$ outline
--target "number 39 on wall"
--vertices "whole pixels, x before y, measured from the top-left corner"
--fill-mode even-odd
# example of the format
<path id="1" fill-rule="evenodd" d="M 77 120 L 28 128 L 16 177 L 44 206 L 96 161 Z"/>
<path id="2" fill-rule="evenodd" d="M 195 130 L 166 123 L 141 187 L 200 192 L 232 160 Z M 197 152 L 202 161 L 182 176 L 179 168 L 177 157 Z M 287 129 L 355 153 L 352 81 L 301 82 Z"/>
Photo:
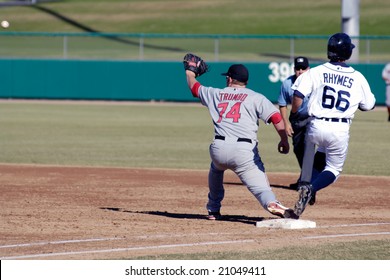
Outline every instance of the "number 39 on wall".
<path id="1" fill-rule="evenodd" d="M 271 62 L 268 67 L 271 71 L 271 73 L 268 77 L 270 82 L 275 83 L 284 81 L 287 78 L 291 75 L 294 74 L 294 65 L 286 62 L 279 63 L 275 62 Z"/>

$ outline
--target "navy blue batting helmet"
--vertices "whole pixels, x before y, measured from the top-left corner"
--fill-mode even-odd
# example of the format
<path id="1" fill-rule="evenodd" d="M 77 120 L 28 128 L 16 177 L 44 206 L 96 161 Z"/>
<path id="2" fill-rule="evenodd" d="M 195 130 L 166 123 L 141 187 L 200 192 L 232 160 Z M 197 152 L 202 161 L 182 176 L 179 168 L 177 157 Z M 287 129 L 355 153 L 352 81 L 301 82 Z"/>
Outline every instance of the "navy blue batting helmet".
<path id="1" fill-rule="evenodd" d="M 351 57 L 353 48 L 355 48 L 355 45 L 351 43 L 351 39 L 348 34 L 342 33 L 336 33 L 329 38 L 328 43 L 327 52 L 328 58 L 332 61 L 338 61 L 343 60 L 341 61 L 347 60 Z"/>

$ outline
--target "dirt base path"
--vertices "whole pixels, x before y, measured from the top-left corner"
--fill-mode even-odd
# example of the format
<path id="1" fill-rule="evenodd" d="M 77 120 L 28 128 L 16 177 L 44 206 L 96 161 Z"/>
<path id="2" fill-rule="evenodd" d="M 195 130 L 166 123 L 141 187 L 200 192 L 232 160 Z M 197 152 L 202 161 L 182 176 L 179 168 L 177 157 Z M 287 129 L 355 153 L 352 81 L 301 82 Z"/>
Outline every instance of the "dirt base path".
<path id="1" fill-rule="evenodd" d="M 225 177 L 226 196 L 223 202 L 222 214 L 226 215 L 224 221 L 209 221 L 205 219 L 205 205 L 208 191 L 206 171 L 145 169 L 65 167 L 22 165 L 0 165 L 1 221 L 0 259 L 105 259 L 134 258 L 138 256 L 223 251 L 251 251 L 285 246 L 356 240 L 389 239 L 390 225 L 390 177 L 370 177 L 342 175 L 338 182 L 319 193 L 316 205 L 307 208 L 301 219 L 316 221 L 318 228 L 295 230 L 256 228 L 256 221 L 276 218 L 260 207 L 254 198 L 233 173 L 228 172 Z M 279 200 L 292 208 L 297 198 L 297 191 L 288 189 L 288 185 L 296 180 L 297 174 L 269 173 L 268 177 Z"/>

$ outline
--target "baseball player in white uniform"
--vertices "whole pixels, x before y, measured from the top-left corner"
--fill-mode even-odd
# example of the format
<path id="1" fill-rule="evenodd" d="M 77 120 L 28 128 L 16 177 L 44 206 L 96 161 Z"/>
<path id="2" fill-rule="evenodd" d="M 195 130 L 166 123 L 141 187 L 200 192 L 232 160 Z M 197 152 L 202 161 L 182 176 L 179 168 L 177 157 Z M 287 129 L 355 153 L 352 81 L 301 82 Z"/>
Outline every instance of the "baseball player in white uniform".
<path id="1" fill-rule="evenodd" d="M 194 97 L 199 98 L 202 104 L 208 108 L 214 127 L 214 138 L 209 148 L 211 163 L 208 179 L 209 189 L 207 206 L 209 220 L 221 219 L 220 210 L 225 191 L 223 184 L 224 172 L 229 169 L 236 173 L 242 182 L 255 197 L 264 209 L 274 215 L 284 218 L 298 218 L 293 210 L 282 205 L 277 199 L 271 188 L 265 172 L 264 166 L 258 151 L 257 135 L 259 124 L 259 119 L 267 124 L 272 123 L 280 137 L 278 149 L 282 153 L 288 153 L 289 145 L 282 118 L 276 107 L 263 95 L 246 88 L 249 75 L 247 68 L 241 64 L 234 64 L 222 75 L 226 77 L 226 87 L 221 89 L 201 85 L 196 79 L 196 74 L 184 66 L 186 70 L 187 83 Z"/>
<path id="2" fill-rule="evenodd" d="M 386 96 L 385 103 L 387 107 L 388 115 L 388 120 L 390 123 L 390 63 L 386 64 L 382 72 L 382 77 L 386 84 Z"/>
<path id="3" fill-rule="evenodd" d="M 305 57 L 299 56 L 294 59 L 294 71 L 295 73 L 282 82 L 278 99 L 278 103 L 280 112 L 286 127 L 286 132 L 289 137 L 292 137 L 293 151 L 297 159 L 300 168 L 302 168 L 304 153 L 306 129 L 309 119 L 307 109 L 308 97 L 304 98 L 302 103 L 294 117 L 294 119 L 290 119 L 289 117 L 287 108 L 292 102 L 294 90 L 291 87 L 299 76 L 310 69 L 309 60 Z M 321 150 L 317 150 L 315 157 L 313 169 L 313 176 L 315 176 L 325 168 L 325 153 Z M 296 183 L 290 184 L 290 188 L 297 190 L 301 175 Z M 312 206 L 315 202 L 315 196 L 313 196 L 310 203 Z"/>
<path id="4" fill-rule="evenodd" d="M 328 41 L 327 54 L 330 61 L 311 69 L 300 76 L 293 85 L 294 95 L 291 113 L 295 115 L 304 97 L 309 96 L 308 109 L 310 120 L 307 133 L 305 152 L 302 173 L 305 182 L 301 183 L 299 189 L 299 198 L 295 205 L 294 211 L 297 216 L 301 215 L 313 194 L 335 182 L 342 170 L 347 154 L 351 121 L 357 109 L 364 111 L 373 110 L 376 100 L 365 77 L 359 72 L 345 63 L 351 56 L 354 47 L 349 36 L 344 33 L 336 33 L 330 37 Z M 313 181 L 310 177 L 313 164 L 315 148 L 319 146 L 324 147 L 326 155 L 326 167 Z"/>

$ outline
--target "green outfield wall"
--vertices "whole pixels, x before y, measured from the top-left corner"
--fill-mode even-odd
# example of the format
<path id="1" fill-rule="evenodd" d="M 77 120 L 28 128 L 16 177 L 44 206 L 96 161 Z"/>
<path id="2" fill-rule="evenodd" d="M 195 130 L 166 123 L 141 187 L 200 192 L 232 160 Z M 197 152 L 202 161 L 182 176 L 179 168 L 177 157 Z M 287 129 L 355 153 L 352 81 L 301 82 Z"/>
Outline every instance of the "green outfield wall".
<path id="1" fill-rule="evenodd" d="M 106 100 L 147 101 L 151 100 L 188 102 L 195 101 L 187 87 L 182 62 L 113 61 L 67 60 L 37 60 L 15 59 L 0 59 L 0 66 L 1 79 L 0 84 L 0 99 L 60 99 L 83 100 Z M 248 87 L 265 95 L 273 102 L 277 101 L 281 81 L 292 73 L 292 65 L 287 62 L 257 63 L 245 63 L 249 70 L 250 74 Z M 355 64 L 354 67 L 366 76 L 377 99 L 377 105 L 384 105 L 385 99 L 385 85 L 380 75 L 385 64 Z M 227 62 L 210 62 L 210 71 L 198 79 L 202 84 L 217 87 L 225 87 L 225 79 L 219 74 L 225 72 L 231 63 Z"/>

